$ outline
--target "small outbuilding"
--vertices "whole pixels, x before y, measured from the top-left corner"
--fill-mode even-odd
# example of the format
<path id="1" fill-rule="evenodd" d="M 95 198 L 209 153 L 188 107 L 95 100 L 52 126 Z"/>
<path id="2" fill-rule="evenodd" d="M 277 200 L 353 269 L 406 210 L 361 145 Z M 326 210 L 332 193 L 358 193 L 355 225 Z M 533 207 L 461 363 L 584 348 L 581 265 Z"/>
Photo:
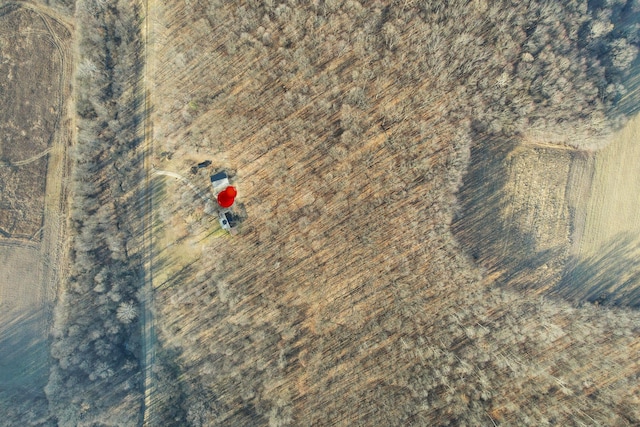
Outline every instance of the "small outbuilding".
<path id="1" fill-rule="evenodd" d="M 230 184 L 227 173 L 223 171 L 210 176 L 210 180 L 213 187 L 214 194 L 217 196 L 218 193 L 227 188 Z"/>

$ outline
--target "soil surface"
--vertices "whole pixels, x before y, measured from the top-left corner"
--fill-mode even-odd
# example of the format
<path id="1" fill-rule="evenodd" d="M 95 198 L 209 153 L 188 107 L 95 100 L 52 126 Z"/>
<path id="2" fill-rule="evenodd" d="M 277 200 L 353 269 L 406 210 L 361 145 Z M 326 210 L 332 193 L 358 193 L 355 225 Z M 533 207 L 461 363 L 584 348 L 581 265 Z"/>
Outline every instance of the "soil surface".
<path id="1" fill-rule="evenodd" d="M 11 5 L 0 8 L 0 77 L 0 91 L 4 104 L 0 111 L 0 234 L 6 237 L 40 240 L 44 217 L 44 200 L 49 150 L 53 143 L 62 115 L 63 83 L 61 79 L 64 75 L 64 52 L 56 35 L 52 33 L 48 23 L 36 11 Z"/>
<path id="2" fill-rule="evenodd" d="M 67 153 L 73 127 L 69 116 L 71 60 L 71 31 L 55 12 L 36 5 L 10 3 L 0 7 L 0 89 L 3 101 L 0 111 L 0 408 L 10 401 L 27 405 L 29 401 L 45 405 L 43 388 L 47 383 L 50 359 L 48 341 L 51 331 L 52 309 L 64 267 L 64 226 L 66 222 L 66 195 L 63 184 L 70 168 Z"/>

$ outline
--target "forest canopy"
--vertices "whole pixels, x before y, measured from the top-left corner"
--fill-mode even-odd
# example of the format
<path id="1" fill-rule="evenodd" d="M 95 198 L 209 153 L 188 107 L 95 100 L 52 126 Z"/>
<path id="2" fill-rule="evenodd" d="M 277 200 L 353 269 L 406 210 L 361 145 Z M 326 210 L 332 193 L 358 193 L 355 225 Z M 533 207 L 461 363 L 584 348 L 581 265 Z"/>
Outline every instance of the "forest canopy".
<path id="1" fill-rule="evenodd" d="M 531 137 L 569 153 L 599 148 L 630 112 L 617 106 L 634 91 L 629 80 L 637 58 L 637 8 L 633 3 L 477 1 L 317 1 L 250 1 L 240 4 L 217 1 L 167 5 L 163 13 L 157 80 L 157 143 L 167 167 L 186 167 L 180 161 L 196 153 L 212 153 L 238 170 L 238 187 L 249 216 L 239 240 L 205 240 L 206 231 L 185 237 L 206 242 L 206 249 L 158 294 L 162 339 L 176 361 L 162 378 L 185 378 L 164 398 L 166 413 L 180 414 L 192 425 L 223 423 L 235 425 L 491 425 L 632 424 L 637 421 L 634 340 L 638 330 L 638 313 L 582 307 L 544 298 L 524 285 L 521 292 L 498 287 L 449 231 L 458 206 L 459 190 L 477 147 L 504 150 L 496 159 L 507 159 L 510 148 Z M 169 193 L 162 212 L 191 231 L 203 226 L 191 213 L 198 208 Z M 479 199 L 479 209 L 484 209 L 500 234 L 490 199 Z M 625 357 L 615 380 L 607 371 Z"/>
<path id="2" fill-rule="evenodd" d="M 156 413 L 167 425 L 395 425 L 479 425 L 492 424 L 541 425 L 588 423 L 638 425 L 637 312 L 601 312 L 491 286 L 450 232 L 458 191 L 470 161 L 471 146 L 532 136 L 585 150 L 597 149 L 631 112 L 617 107 L 633 89 L 629 84 L 640 46 L 639 1 L 342 1 L 250 0 L 241 3 L 210 0 L 164 3 L 154 95 L 158 101 L 154 136 L 163 160 L 183 151 L 220 153 L 237 167 L 243 197 L 253 216 L 235 244 L 207 240 L 200 256 L 157 290 L 160 349 L 154 374 L 159 392 L 154 401 Z M 58 425 L 139 424 L 144 407 L 140 336 L 140 287 L 147 273 L 137 244 L 142 228 L 145 173 L 141 158 L 143 40 L 138 2 L 88 0 L 77 3 L 79 57 L 75 78 L 78 132 L 72 184 L 70 276 L 58 304 L 52 351 L 55 360 L 46 393 Z M 189 205 L 169 194 L 164 209 L 185 221 L 193 221 Z"/>

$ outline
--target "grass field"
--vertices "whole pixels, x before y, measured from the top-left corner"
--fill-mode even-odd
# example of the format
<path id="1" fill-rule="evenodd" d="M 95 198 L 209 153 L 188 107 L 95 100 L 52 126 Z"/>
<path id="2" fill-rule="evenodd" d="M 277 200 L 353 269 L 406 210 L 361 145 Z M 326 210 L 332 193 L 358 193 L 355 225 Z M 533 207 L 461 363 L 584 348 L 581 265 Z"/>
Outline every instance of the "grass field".
<path id="1" fill-rule="evenodd" d="M 0 80 L 0 88 L 5 100 L 0 111 L 0 135 L 2 139 L 0 146 L 0 234 L 9 237 L 39 240 L 44 220 L 44 198 L 47 174 L 48 154 L 56 136 L 56 131 L 62 118 L 63 80 L 65 63 L 64 52 L 50 25 L 34 10 L 10 4 L 0 8 L 0 48 L 4 56 L 0 63 L 0 75 L 8 77 Z"/>
<path id="2" fill-rule="evenodd" d="M 640 143 L 640 116 L 636 116 L 620 131 L 614 137 L 610 144 L 595 154 L 593 162 L 592 180 L 588 193 L 582 197 L 577 208 L 577 217 L 584 224 L 578 224 L 576 231 L 573 263 L 562 286 L 562 292 L 601 303 L 610 303 L 639 306 L 640 302 L 640 231 Z"/>
<path id="3" fill-rule="evenodd" d="M 68 171 L 67 147 L 70 143 L 72 128 L 68 114 L 70 90 L 69 82 L 71 66 L 71 33 L 64 23 L 51 16 L 38 5 L 8 3 L 0 8 L 0 48 L 2 55 L 0 62 L 0 90 L 3 94 L 3 104 L 0 108 L 0 401 L 0 408 L 11 407 L 12 413 L 46 414 L 43 388 L 49 376 L 49 342 L 53 307 L 63 270 L 64 234 L 66 199 L 63 183 Z"/>

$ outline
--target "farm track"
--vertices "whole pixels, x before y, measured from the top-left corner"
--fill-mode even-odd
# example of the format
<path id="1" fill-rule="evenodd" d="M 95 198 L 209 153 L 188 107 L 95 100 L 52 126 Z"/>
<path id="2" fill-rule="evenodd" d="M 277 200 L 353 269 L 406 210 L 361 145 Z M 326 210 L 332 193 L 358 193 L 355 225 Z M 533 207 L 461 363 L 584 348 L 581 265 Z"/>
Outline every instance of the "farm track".
<path id="1" fill-rule="evenodd" d="M 9 164 L 0 164 L 0 167 L 19 166 L 23 166 L 38 160 L 52 152 L 53 148 L 51 147 L 29 158 L 17 162 L 13 162 Z"/>
<path id="2" fill-rule="evenodd" d="M 57 298 L 59 282 L 63 276 L 64 262 L 66 255 L 66 245 L 63 241 L 66 227 L 66 210 L 67 194 L 64 182 L 70 170 L 67 146 L 73 139 L 73 120 L 69 119 L 71 106 L 67 110 L 65 103 L 66 86 L 71 79 L 73 63 L 73 53 L 69 41 L 62 41 L 49 20 L 54 20 L 66 28 L 65 23 L 54 17 L 39 10 L 35 10 L 50 34 L 60 56 L 61 66 L 57 104 L 57 116 L 55 126 L 55 132 L 49 152 L 46 184 L 43 235 L 41 254 L 44 266 L 43 279 L 49 281 L 45 287 L 46 299 L 54 302 Z M 51 323 L 51 316 L 46 316 L 47 321 Z"/>
<path id="3" fill-rule="evenodd" d="M 144 381 L 144 394 L 142 414 L 143 418 L 142 422 L 143 426 L 154 426 L 159 424 L 153 417 L 153 402 L 155 395 L 155 385 L 153 375 L 156 355 L 155 340 L 155 322 L 153 310 L 153 203 L 152 175 L 153 137 L 153 124 L 151 119 L 152 105 L 150 94 L 152 80 L 148 75 L 153 72 L 150 68 L 150 20 L 149 13 L 150 9 L 149 0 L 143 0 L 143 22 L 142 26 L 143 52 L 142 88 L 144 99 L 143 145 L 142 150 L 145 173 L 143 213 L 142 214 L 143 236 L 144 282 L 142 291 L 141 316 L 142 365 Z"/>
<path id="4" fill-rule="evenodd" d="M 187 178 L 175 172 L 155 169 L 152 165 L 152 171 L 154 175 L 163 176 L 167 176 L 175 178 L 179 180 L 191 188 L 205 203 L 212 200 L 206 195 L 196 186 Z"/>

